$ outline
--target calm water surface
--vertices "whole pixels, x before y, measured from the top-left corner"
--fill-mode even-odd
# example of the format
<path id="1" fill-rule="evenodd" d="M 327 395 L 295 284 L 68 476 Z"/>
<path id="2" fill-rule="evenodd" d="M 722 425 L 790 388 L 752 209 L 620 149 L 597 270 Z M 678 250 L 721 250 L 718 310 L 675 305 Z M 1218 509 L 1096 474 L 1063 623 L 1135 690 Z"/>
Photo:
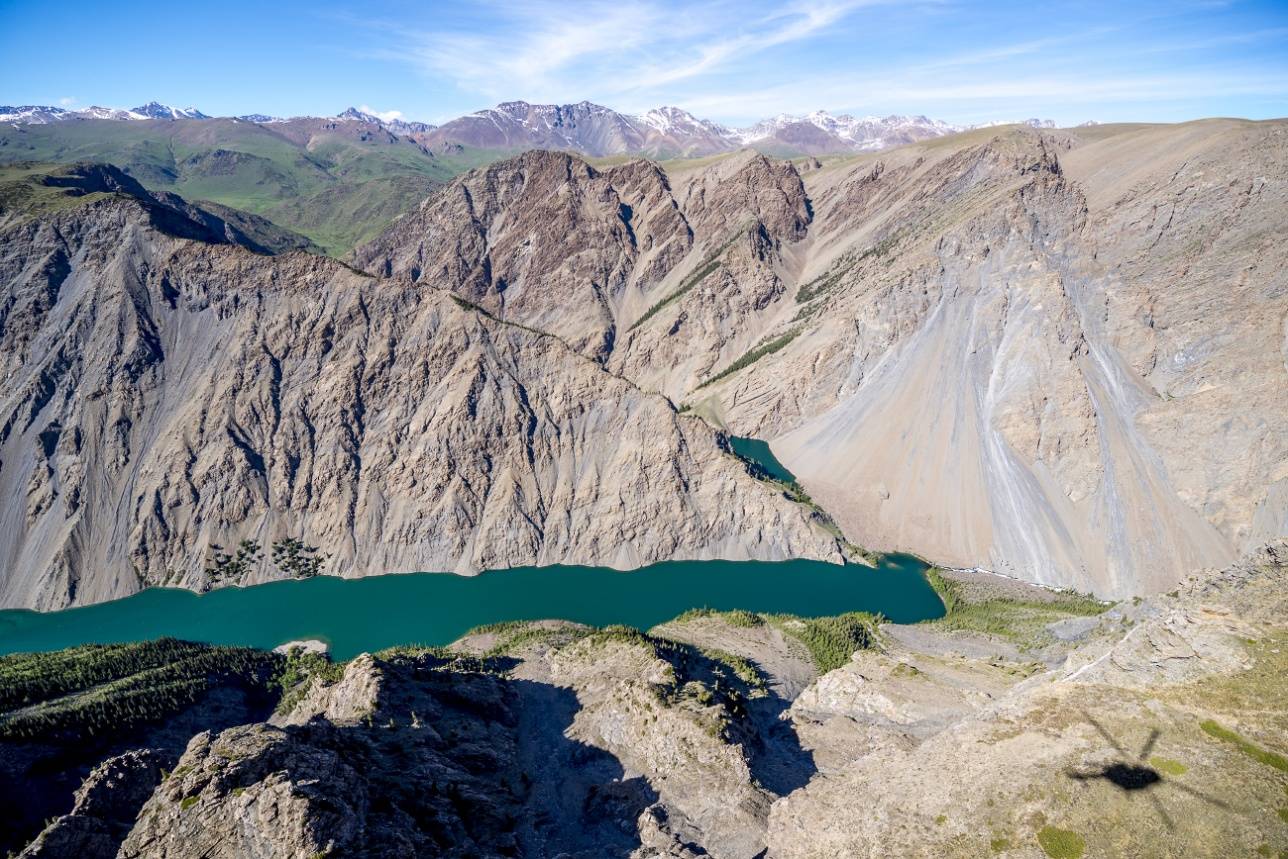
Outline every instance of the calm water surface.
<path id="1" fill-rule="evenodd" d="M 767 442 L 754 438 L 730 436 L 729 440 L 731 449 L 741 457 L 752 461 L 761 467 L 769 476 L 787 483 L 796 483 L 796 478 L 773 454 Z"/>
<path id="2" fill-rule="evenodd" d="M 212 643 L 270 648 L 293 639 L 319 639 L 329 643 L 337 660 L 398 644 L 446 645 L 476 625 L 507 620 L 565 619 L 593 625 L 622 624 L 645 630 L 692 608 L 734 609 L 822 616 L 858 610 L 881 613 L 900 623 L 942 616 L 943 606 L 923 576 L 924 564 L 908 555 L 885 556 L 877 569 L 800 560 L 778 562 L 672 561 L 629 572 L 593 567 L 556 566 L 495 571 L 472 577 L 438 573 L 386 575 L 349 580 L 331 577 L 222 589 L 200 595 L 185 590 L 154 588 L 113 602 L 49 613 L 20 610 L 0 611 L 0 654 L 54 649 L 86 643 L 113 643 L 169 636 Z"/>

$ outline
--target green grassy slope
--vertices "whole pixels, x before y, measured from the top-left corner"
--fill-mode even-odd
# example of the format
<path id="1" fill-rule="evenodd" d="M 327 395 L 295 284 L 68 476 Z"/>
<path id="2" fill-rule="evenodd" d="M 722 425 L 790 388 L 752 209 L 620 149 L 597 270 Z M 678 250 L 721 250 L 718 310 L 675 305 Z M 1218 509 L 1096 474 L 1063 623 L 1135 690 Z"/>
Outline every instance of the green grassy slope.
<path id="1" fill-rule="evenodd" d="M 310 238 L 330 254 L 339 256 L 383 230 L 396 216 L 410 209 L 442 182 L 504 154 L 482 150 L 463 150 L 433 155 L 412 142 L 388 135 L 361 133 L 355 124 L 308 120 L 280 127 L 220 119 L 195 121 L 126 122 L 91 120 L 36 125 L 0 126 L 0 165 L 26 161 L 52 162 L 97 161 L 118 165 L 149 189 L 170 191 L 192 201 L 209 201 L 254 213 Z"/>
<path id="2" fill-rule="evenodd" d="M 167 211 L 214 241 L 232 241 L 260 253 L 281 253 L 293 250 L 320 252 L 320 248 L 304 236 L 284 228 L 269 219 L 208 200 L 197 206 L 172 193 L 150 191 L 114 166 L 98 163 L 57 164 L 17 162 L 0 165 L 0 227 L 32 218 L 48 217 L 64 210 L 115 197 L 135 199 L 154 212 Z"/>
<path id="3" fill-rule="evenodd" d="M 79 742 L 99 732 L 120 733 L 135 725 L 163 720 L 192 704 L 216 685 L 233 684 L 257 691 L 266 698 L 273 696 L 269 688 L 282 660 L 275 654 L 242 648 L 216 647 L 168 639 L 124 645 L 89 645 L 51 653 L 17 654 L 0 658 L 0 740 L 70 738 Z"/>

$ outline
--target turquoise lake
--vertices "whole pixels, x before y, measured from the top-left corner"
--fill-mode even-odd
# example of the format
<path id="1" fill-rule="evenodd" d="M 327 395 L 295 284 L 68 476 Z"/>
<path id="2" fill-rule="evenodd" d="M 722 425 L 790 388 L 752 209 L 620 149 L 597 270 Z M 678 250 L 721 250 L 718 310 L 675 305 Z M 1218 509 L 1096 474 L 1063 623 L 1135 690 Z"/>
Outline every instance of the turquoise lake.
<path id="1" fill-rule="evenodd" d="M 730 436 L 729 440 L 731 449 L 741 458 L 752 461 L 766 472 L 772 478 L 788 483 L 796 483 L 796 478 L 773 454 L 767 442 L 754 438 Z"/>
<path id="2" fill-rule="evenodd" d="M 116 601 L 55 612 L 0 611 L 0 654 L 56 649 L 81 644 L 135 641 L 167 636 L 210 643 L 270 648 L 290 640 L 319 639 L 328 642 L 337 660 L 399 644 L 446 645 L 474 626 L 501 621 L 557 618 L 595 625 L 622 624 L 645 630 L 692 608 L 733 609 L 823 617 L 850 611 L 878 612 L 899 623 L 942 617 L 944 607 L 923 576 L 926 565 L 907 555 L 885 555 L 877 568 L 799 560 L 777 562 L 673 561 L 625 572 L 605 568 L 566 566 L 516 568 L 468 577 L 442 573 L 399 574 L 349 579 L 328 576 L 217 590 L 203 595 L 180 589 L 150 589 Z"/>

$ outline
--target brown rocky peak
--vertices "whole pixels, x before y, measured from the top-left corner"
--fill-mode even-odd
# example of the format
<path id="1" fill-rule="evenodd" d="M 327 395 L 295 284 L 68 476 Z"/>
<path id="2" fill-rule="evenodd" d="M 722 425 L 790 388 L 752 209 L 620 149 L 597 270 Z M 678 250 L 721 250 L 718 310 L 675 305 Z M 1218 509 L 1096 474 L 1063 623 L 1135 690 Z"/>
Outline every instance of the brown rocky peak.
<path id="1" fill-rule="evenodd" d="M 709 241 L 724 241 L 733 230 L 747 224 L 760 222 L 775 243 L 792 242 L 804 238 L 813 215 L 801 176 L 791 162 L 771 159 L 762 154 L 747 150 L 690 176 L 678 190 L 682 209 L 699 234 Z"/>
<path id="2" fill-rule="evenodd" d="M 571 183 L 588 182 L 598 177 L 598 172 L 581 158 L 567 152 L 546 150 L 530 150 L 514 157 L 471 172 L 462 177 L 458 182 L 467 185 L 476 185 L 481 174 L 491 181 L 520 180 L 526 185 L 537 185 L 546 190 L 561 183 Z"/>
<path id="3" fill-rule="evenodd" d="M 617 187 L 651 187 L 655 185 L 669 192 L 671 188 L 666 172 L 654 161 L 647 159 L 637 159 L 606 169 L 604 173 Z"/>
<path id="4" fill-rule="evenodd" d="M 379 238 L 354 252 L 357 266 L 388 276 L 402 275 L 454 291 L 500 317 L 557 334 L 591 355 L 606 355 L 614 340 L 617 299 L 629 284 L 658 282 L 689 252 L 693 235 L 673 196 L 665 175 L 654 163 L 635 162 L 601 173 L 579 158 L 564 152 L 532 151 L 467 174 L 437 194 Z"/>

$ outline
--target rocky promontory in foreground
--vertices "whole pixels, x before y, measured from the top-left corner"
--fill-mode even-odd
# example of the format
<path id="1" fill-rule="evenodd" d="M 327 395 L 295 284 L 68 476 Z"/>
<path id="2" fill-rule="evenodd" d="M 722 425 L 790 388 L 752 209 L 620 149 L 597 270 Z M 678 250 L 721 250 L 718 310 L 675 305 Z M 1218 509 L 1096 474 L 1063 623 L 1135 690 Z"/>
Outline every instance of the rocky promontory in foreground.
<path id="1" fill-rule="evenodd" d="M 692 612 L 645 634 L 624 628 L 592 629 L 554 621 L 481 628 L 446 649 L 400 648 L 333 665 L 316 652 L 282 655 L 163 642 L 0 657 L 0 787 L 10 796 L 21 784 L 29 814 L 7 817 L 0 846 L 31 857 L 527 856 L 664 857 L 1016 857 L 1277 855 L 1287 849 L 1288 725 L 1284 721 L 1288 545 L 1276 543 L 1226 570 L 1188 578 L 1174 593 L 1109 606 L 983 575 L 931 573 L 950 612 L 941 620 L 905 627 L 858 615 L 812 620 L 737 612 Z"/>

